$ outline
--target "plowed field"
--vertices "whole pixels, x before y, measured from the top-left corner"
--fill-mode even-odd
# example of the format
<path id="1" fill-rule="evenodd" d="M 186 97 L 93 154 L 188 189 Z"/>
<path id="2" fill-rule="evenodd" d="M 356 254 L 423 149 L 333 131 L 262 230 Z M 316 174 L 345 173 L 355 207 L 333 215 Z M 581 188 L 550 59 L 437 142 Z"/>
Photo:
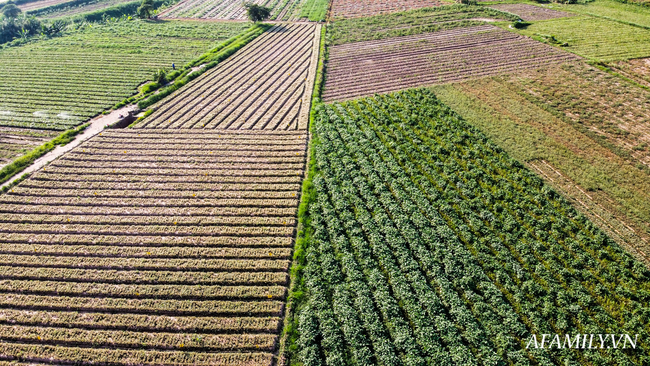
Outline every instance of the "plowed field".
<path id="1" fill-rule="evenodd" d="M 508 72 L 514 69 L 534 68 L 551 63 L 560 63 L 576 60 L 576 56 L 490 25 L 486 25 L 411 36 L 397 37 L 375 41 L 352 43 L 331 47 L 327 76 L 323 97 L 324 101 L 343 100 L 379 93 L 389 92 L 424 85 L 439 84 Z"/>
<path id="2" fill-rule="evenodd" d="M 567 17 L 574 16 L 574 14 L 540 7 L 527 4 L 496 4 L 489 7 L 515 14 L 521 17 L 522 20 L 527 21 L 533 21 L 544 20 Z"/>
<path id="3" fill-rule="evenodd" d="M 442 5 L 442 2 L 435 0 L 399 0 L 395 1 L 379 0 L 333 0 L 332 7 L 332 18 L 349 18 L 364 17 L 389 13 L 392 13 L 416 9 Z"/>
<path id="4" fill-rule="evenodd" d="M 191 18 L 214 19 L 241 20 L 247 19 L 246 9 L 243 6 L 243 1 L 237 0 L 185 0 L 173 7 L 161 13 L 161 17 L 170 18 Z M 272 8 L 271 19 L 276 20 L 297 20 L 300 14 L 301 6 L 303 0 L 254 0 L 250 2 Z"/>
<path id="5" fill-rule="evenodd" d="M 279 25 L 271 29 L 218 66 L 200 77 L 154 107 L 156 111 L 135 127 L 144 128 L 268 129 L 294 130 L 307 128 L 309 110 L 319 46 L 320 25 L 306 24 L 292 24 L 290 25 Z"/>
<path id="6" fill-rule="evenodd" d="M 301 180 L 304 171 L 307 136 L 304 132 L 247 132 L 182 130 L 150 132 L 124 130 L 105 132 L 55 162 L 0 197 L 0 339 L 1 357 L 26 362 L 50 362 L 66 364 L 91 360 L 102 364 L 247 365 L 271 365 L 283 316 Z"/>

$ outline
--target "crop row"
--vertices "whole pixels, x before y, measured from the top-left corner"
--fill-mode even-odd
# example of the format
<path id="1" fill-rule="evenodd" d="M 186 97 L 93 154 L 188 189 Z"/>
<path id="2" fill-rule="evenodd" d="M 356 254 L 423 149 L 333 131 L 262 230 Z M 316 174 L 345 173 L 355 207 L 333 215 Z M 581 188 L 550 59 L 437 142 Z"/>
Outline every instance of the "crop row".
<path id="1" fill-rule="evenodd" d="M 160 183 L 138 182 L 129 183 L 125 182 L 115 182 L 111 183 L 105 182 L 79 181 L 53 181 L 31 180 L 21 184 L 21 188 L 30 188 L 45 189 L 45 188 L 58 189 L 114 190 L 171 191 L 185 191 L 191 189 L 198 191 L 256 191 L 260 192 L 269 191 L 299 191 L 300 187 L 297 183 L 287 184 L 282 183 L 270 184 L 261 183 L 257 184 L 229 184 L 207 183 Z M 71 155 L 67 155 L 65 159 L 70 159 Z"/>
<path id="2" fill-rule="evenodd" d="M 289 199 L 297 197 L 295 191 L 262 191 L 258 192 L 254 191 L 204 191 L 200 190 L 184 191 L 175 191 L 163 190 L 159 191 L 151 190 L 130 190 L 120 191 L 104 189 L 88 190 L 90 189 L 67 189 L 27 188 L 20 187 L 11 189 L 12 194 L 17 196 L 62 197 L 88 197 L 107 198 L 111 197 L 130 198 L 150 198 L 154 199 L 169 198 L 179 199 L 195 197 L 199 199 L 221 198 L 240 199 L 250 198 L 253 199 Z"/>
<path id="3" fill-rule="evenodd" d="M 278 237 L 266 236 L 258 237 L 224 236 L 201 237 L 191 236 L 168 236 L 164 237 L 148 236 L 132 236 L 110 235 L 86 234 L 50 234 L 28 233 L 12 233 L 4 235 L 3 242 L 14 243 L 51 244 L 86 245 L 147 246 L 159 247 L 176 246 L 194 246 L 200 248 L 223 247 L 290 247 L 293 242 L 293 238 L 289 237 Z"/>
<path id="4" fill-rule="evenodd" d="M 100 348 L 58 347 L 46 345 L 15 343 L 0 343 L 0 353 L 7 359 L 32 363 L 37 362 L 75 363 L 82 364 L 92 359 L 94 364 L 124 366 L 138 364 L 149 364 L 177 366 L 186 365 L 235 366 L 247 366 L 272 365 L 273 353 L 212 353 L 177 351 L 157 351 L 127 350 Z"/>
<path id="5" fill-rule="evenodd" d="M 93 162 L 129 162 L 152 163 L 182 163 L 186 164 L 207 163 L 214 162 L 218 159 L 219 163 L 224 164 L 231 164 L 235 163 L 242 164 L 278 164 L 305 163 L 305 156 L 298 151 L 294 154 L 290 153 L 283 157 L 249 157 L 227 156 L 219 156 L 218 153 L 211 153 L 209 151 L 207 156 L 180 156 L 156 157 L 149 155 L 141 156 L 106 154 L 80 152 L 72 153 L 66 155 L 66 160 L 71 161 L 84 162 L 88 163 Z"/>
<path id="6" fill-rule="evenodd" d="M 276 332 L 280 324 L 280 318 L 274 317 L 261 317 L 257 318 L 239 317 L 173 317 L 162 315 L 123 314 L 97 313 L 84 313 L 61 311 L 54 312 L 4 309 L 0 309 L 0 324 L 14 324 L 38 326 L 67 327 L 73 327 L 87 329 L 107 329 L 122 330 L 126 329 L 143 331 L 189 332 L 212 333 L 225 333 L 239 331 L 249 333 Z"/>
<path id="7" fill-rule="evenodd" d="M 77 257 L 40 255 L 33 253 L 33 255 L 0 254 L 0 265 L 11 266 L 35 267 L 70 268 L 97 269 L 133 270 L 193 271 L 287 271 L 290 261 L 283 259 L 258 259 L 211 259 L 173 258 L 163 259 L 159 258 L 89 257 L 81 256 Z"/>
<path id="8" fill-rule="evenodd" d="M 280 316 L 284 306 L 282 301 L 267 300 L 261 301 L 244 301 L 196 300 L 188 301 L 184 300 L 158 299 L 101 298 L 83 297 L 29 295 L 24 294 L 14 294 L 0 297 L 0 307 L 18 309 L 65 311 L 94 312 L 113 314 L 133 314 L 187 316 L 209 316 L 213 317 L 230 316 Z"/>
<path id="9" fill-rule="evenodd" d="M 54 244 L 0 243 L 0 253 L 9 254 L 32 254 L 63 256 L 94 257 L 119 257 L 142 258 L 172 258 L 176 259 L 199 258 L 206 259 L 210 258 L 261 259 L 290 259 L 291 253 L 290 248 L 218 248 L 152 247 L 144 246 L 132 247 L 126 246 L 92 245 L 88 246 L 73 244 Z"/>
<path id="10" fill-rule="evenodd" d="M 189 208 L 210 207 L 223 207 L 227 208 L 238 207 L 297 207 L 298 199 L 203 199 L 199 197 L 184 199 L 158 199 L 134 198 L 130 199 L 89 197 L 90 198 L 72 197 L 52 197 L 30 196 L 3 195 L 0 199 L 0 204 L 22 204 L 49 205 L 61 206 L 62 205 L 88 205 L 108 207 L 127 207 L 131 208 L 142 207 L 185 207 Z"/>
<path id="11" fill-rule="evenodd" d="M 267 216 L 290 217 L 295 215 L 297 208 L 262 207 L 173 207 L 175 206 L 161 207 L 154 206 L 146 207 L 118 206 L 92 206 L 82 205 L 76 206 L 64 203 L 59 205 L 49 205 L 27 204 L 25 201 L 13 204 L 9 203 L 5 204 L 0 204 L 0 212 L 16 214 L 20 213 L 25 214 L 39 214 L 82 215 L 133 216 L 154 216 L 173 217 L 178 218 L 178 222 L 185 222 L 181 217 L 192 216 L 239 216 L 262 217 Z"/>
<path id="12" fill-rule="evenodd" d="M 7 234 L 12 233 L 48 233 L 61 234 L 65 233 L 78 234 L 132 235 L 176 235 L 181 236 L 186 235 L 207 236 L 230 235 L 253 236 L 291 236 L 294 231 L 294 227 L 260 226 L 193 226 L 163 225 L 111 225 L 89 224 L 40 224 L 22 223 L 18 224 L 8 223 L 3 223 L 0 227 L 0 232 Z"/>
<path id="13" fill-rule="evenodd" d="M 218 172 L 211 174 L 162 176 L 141 174 L 137 175 L 103 174 L 89 174 L 77 175 L 53 173 L 46 170 L 41 170 L 33 175 L 32 179 L 40 181 L 53 182 L 105 182 L 109 183 L 118 182 L 143 183 L 147 182 L 161 184 L 172 184 L 185 183 L 192 184 L 196 183 L 201 184 L 241 184 L 245 183 L 260 184 L 288 184 L 299 183 L 302 179 L 301 175 L 279 176 L 244 176 L 222 175 Z"/>
<path id="14" fill-rule="evenodd" d="M 52 281 L 109 283 L 120 284 L 128 283 L 132 284 L 179 285 L 225 285 L 229 286 L 244 285 L 286 285 L 288 280 L 288 274 L 280 272 L 189 272 L 155 271 L 96 270 L 92 269 L 60 268 L 37 268 L 32 267 L 26 268 L 7 266 L 1 266 L 2 272 L 0 278 L 7 280 L 35 280 Z"/>
<path id="15" fill-rule="evenodd" d="M 323 97 L 326 101 L 346 99 L 377 93 L 388 92 L 410 87 L 451 82 L 475 77 L 492 75 L 509 72 L 515 69 L 521 69 L 539 67 L 540 63 L 560 63 L 575 60 L 575 56 L 529 39 L 489 25 L 485 25 L 458 30 L 364 42 L 360 44 L 336 46 L 331 49 L 328 76 Z"/>
<path id="16" fill-rule="evenodd" d="M 313 180 L 317 195 L 309 210 L 314 232 L 306 256 L 305 283 L 311 298 L 298 315 L 301 334 L 299 345 L 304 365 L 336 364 L 341 365 L 407 364 L 482 364 L 515 363 L 558 364 L 616 364 L 645 365 L 650 359 L 648 343 L 640 340 L 650 333 L 650 326 L 635 314 L 646 310 L 650 271 L 607 237 L 541 181 L 444 106 L 426 89 L 320 107 L 315 129 L 317 173 Z M 633 353 L 618 349 L 590 353 L 561 349 L 546 352 L 525 347 L 532 334 L 565 334 L 569 332 L 639 334 L 639 345 Z"/>
<path id="17" fill-rule="evenodd" d="M 0 213 L 0 222 L 5 223 L 29 223 L 52 224 L 82 224 L 105 225 L 166 225 L 189 226 L 216 226 L 239 225 L 264 226 L 296 226 L 296 221 L 295 217 L 259 217 L 235 216 L 177 216 L 173 217 L 165 216 L 154 216 L 150 217 L 121 215 L 117 216 L 105 215 L 80 215 L 70 214 L 59 209 L 56 214 L 8 214 Z"/>
<path id="18" fill-rule="evenodd" d="M 156 111 L 135 127 L 140 128 L 167 128 L 248 129 L 261 130 L 265 129 L 302 130 L 306 129 L 319 44 L 320 25 L 304 24 L 278 25 L 257 39 L 218 67 L 202 76 L 156 107 Z"/>

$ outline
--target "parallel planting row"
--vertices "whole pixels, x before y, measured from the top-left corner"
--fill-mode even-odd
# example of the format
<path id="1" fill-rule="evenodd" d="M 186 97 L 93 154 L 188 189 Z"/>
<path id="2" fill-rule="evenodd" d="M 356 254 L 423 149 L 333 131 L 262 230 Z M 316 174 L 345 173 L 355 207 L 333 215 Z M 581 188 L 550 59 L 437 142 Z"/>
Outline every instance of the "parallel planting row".
<path id="1" fill-rule="evenodd" d="M 430 91 L 418 90 L 319 107 L 314 136 L 316 173 L 313 177 L 315 197 L 309 208 L 311 239 L 307 247 L 304 277 L 308 300 L 298 312 L 300 338 L 296 348 L 304 365 L 531 365 L 647 365 L 650 361 L 648 314 L 650 271 L 614 243 L 546 185 L 438 101 Z M 588 350 L 525 348 L 533 334 L 639 334 L 636 348 Z"/>
<path id="2" fill-rule="evenodd" d="M 573 55 L 490 25 L 484 25 L 412 36 L 397 37 L 374 41 L 370 41 L 338 45 L 331 48 L 323 97 L 324 101 L 343 100 L 379 93 L 394 91 L 411 87 L 445 83 L 509 72 L 513 70 L 539 67 L 540 65 L 557 64 L 578 59 Z"/>
<path id="3" fill-rule="evenodd" d="M 185 365 L 271 365 L 282 323 L 301 182 L 304 170 L 307 135 L 303 132 L 247 133 L 223 131 L 121 131 L 103 132 L 0 197 L 0 339 L 0 355 L 5 360 L 67 364 L 90 361 L 114 365 L 145 364 Z"/>
<path id="4" fill-rule="evenodd" d="M 347 18 L 365 17 L 390 13 L 400 12 L 415 9 L 432 7 L 442 5 L 442 2 L 438 0 L 333 0 L 332 5 L 332 18 L 336 19 Z"/>
<path id="5" fill-rule="evenodd" d="M 245 30 L 250 25 L 237 23 L 219 24 L 215 23 L 130 21 L 101 25 L 85 26 L 64 36 L 0 50 L 0 80 L 0 126 L 57 130 L 65 130 L 78 125 L 135 93 L 138 85 L 152 78 L 154 72 L 160 68 L 171 69 L 172 64 L 181 65 L 201 55 L 225 40 Z"/>
<path id="6" fill-rule="evenodd" d="M 243 20 L 247 19 L 247 14 L 245 9 L 241 0 L 185 0 L 161 13 L 160 16 L 166 18 L 191 18 L 212 19 L 235 20 Z M 298 20 L 304 0 L 254 0 L 249 2 L 268 7 L 272 9 L 270 20 L 278 20 L 293 21 Z"/>
<path id="7" fill-rule="evenodd" d="M 312 91 L 317 63 L 320 34 L 320 25 L 308 24 L 281 24 L 272 28 L 218 66 L 204 74 L 171 96 L 153 107 L 155 112 L 138 124 L 136 128 L 174 129 L 179 128 L 232 129 L 303 130 L 307 127 Z"/>

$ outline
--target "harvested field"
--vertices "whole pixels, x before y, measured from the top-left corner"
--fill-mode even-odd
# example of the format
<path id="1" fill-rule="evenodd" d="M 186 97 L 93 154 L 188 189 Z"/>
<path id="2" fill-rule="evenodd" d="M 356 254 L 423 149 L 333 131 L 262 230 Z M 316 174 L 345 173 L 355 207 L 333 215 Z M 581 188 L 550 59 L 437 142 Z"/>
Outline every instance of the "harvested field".
<path id="1" fill-rule="evenodd" d="M 61 4 L 72 1 L 74 0 L 41 0 L 43 1 L 39 1 L 31 2 L 19 5 L 17 6 L 24 12 L 26 12 L 48 7 L 55 5 Z"/>
<path id="2" fill-rule="evenodd" d="M 173 131 L 115 130 L 101 133 L 0 197 L 0 335 L 0 354 L 4 360 L 69 364 L 91 360 L 113 365 L 143 364 L 188 365 L 272 365 L 282 323 L 302 176 L 304 171 L 308 135 L 304 132 L 274 131 L 265 132 L 177 130 Z M 182 145 L 185 154 L 175 154 Z"/>
<path id="3" fill-rule="evenodd" d="M 537 68 L 542 64 L 562 63 L 579 59 L 573 55 L 490 25 L 430 33 L 414 36 L 397 37 L 383 40 L 345 44 L 332 47 L 330 51 L 328 70 L 323 96 L 324 101 L 342 100 L 425 85 L 440 84 L 509 72 L 515 69 Z"/>
<path id="4" fill-rule="evenodd" d="M 212 129 L 303 130 L 307 128 L 310 105 L 317 61 L 320 35 L 320 25 L 306 24 L 286 24 L 275 26 L 225 61 L 154 106 L 155 112 L 134 127 L 138 128 L 175 129 L 179 128 Z"/>
<path id="5" fill-rule="evenodd" d="M 635 59 L 627 61 L 612 63 L 610 66 L 618 72 L 640 84 L 650 87 L 650 58 L 644 58 L 642 59 Z"/>
<path id="6" fill-rule="evenodd" d="M 59 132 L 53 131 L 16 128 L 4 127 L 0 127 L 0 167 L 4 166 L 12 161 L 16 158 L 51 140 L 60 134 Z"/>
<path id="7" fill-rule="evenodd" d="M 128 3 L 133 3 L 135 0 L 91 0 L 87 2 L 80 4 L 73 2 L 68 6 L 64 6 L 47 9 L 41 9 L 34 14 L 39 18 L 58 18 L 69 17 L 77 15 L 96 11 Z"/>
<path id="8" fill-rule="evenodd" d="M 383 0 L 333 0 L 332 5 L 332 17 L 336 19 L 345 18 L 349 18 L 364 17 L 405 11 L 415 9 L 438 6 L 444 4 L 438 0 L 399 0 L 395 1 Z"/>
<path id="9" fill-rule="evenodd" d="M 246 11 L 241 0 L 185 0 L 159 14 L 163 18 L 192 18 L 211 19 L 234 20 L 247 20 Z M 250 2 L 271 8 L 272 12 L 270 18 L 272 20 L 296 21 L 300 15 L 301 7 L 304 0 L 254 0 Z"/>
<path id="10" fill-rule="evenodd" d="M 512 13 L 520 16 L 523 21 L 533 21 L 544 20 L 567 17 L 574 16 L 574 14 L 568 13 L 527 4 L 497 4 L 489 6 L 495 9 Z"/>

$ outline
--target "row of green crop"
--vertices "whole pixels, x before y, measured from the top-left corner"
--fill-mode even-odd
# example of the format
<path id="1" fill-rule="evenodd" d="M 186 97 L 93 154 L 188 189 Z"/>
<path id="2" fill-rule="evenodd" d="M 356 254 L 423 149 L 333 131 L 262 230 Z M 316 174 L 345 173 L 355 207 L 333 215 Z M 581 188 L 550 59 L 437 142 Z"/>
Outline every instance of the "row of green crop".
<path id="1" fill-rule="evenodd" d="M 306 365 L 385 365 L 551 364 L 618 364 L 645 365 L 649 362 L 648 333 L 649 270 L 615 244 L 544 184 L 436 100 L 430 91 L 422 90 L 320 107 L 315 130 L 319 145 L 313 146 L 318 172 L 314 180 L 318 199 L 310 206 L 310 220 L 314 231 L 309 244 L 304 279 L 310 301 L 299 311 L 301 360 Z M 526 344 L 531 335 L 551 334 L 596 333 L 639 334 L 640 343 L 635 350 L 609 349 L 594 351 L 527 349 Z"/>

